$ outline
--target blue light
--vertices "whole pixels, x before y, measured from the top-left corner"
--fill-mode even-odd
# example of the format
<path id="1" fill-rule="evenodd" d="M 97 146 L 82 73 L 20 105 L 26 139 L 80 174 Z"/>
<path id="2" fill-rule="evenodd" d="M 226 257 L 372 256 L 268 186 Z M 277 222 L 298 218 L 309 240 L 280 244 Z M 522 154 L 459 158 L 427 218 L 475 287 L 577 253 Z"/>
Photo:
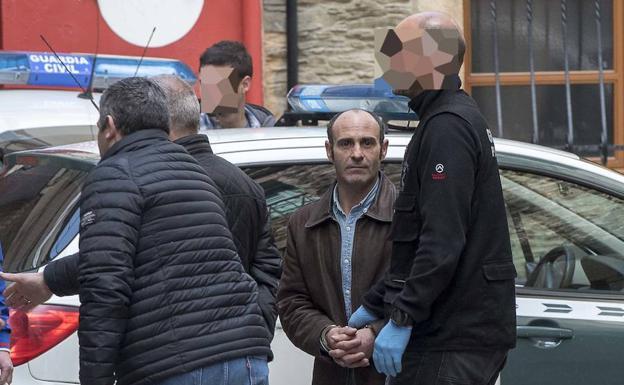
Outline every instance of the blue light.
<path id="1" fill-rule="evenodd" d="M 110 56 L 98 56 L 96 60 L 95 69 L 95 77 L 93 83 L 93 87 L 97 89 L 105 89 L 113 83 L 117 81 L 134 75 L 141 58 Z M 196 82 L 197 78 L 191 69 L 185 64 L 177 60 L 150 58 L 144 58 L 136 76 L 148 77 L 165 74 L 178 76 L 192 85 Z"/>
<path id="2" fill-rule="evenodd" d="M 70 71 L 83 89 L 88 86 L 94 59 L 94 55 L 77 54 L 59 54 L 60 61 L 52 52 L 16 52 L 0 51 L 0 84 L 17 84 L 59 87 L 76 87 L 76 83 L 66 71 Z M 94 89 L 104 89 L 119 80 L 133 76 L 141 76 L 146 77 L 164 74 L 176 75 L 193 85 L 196 81 L 196 77 L 191 69 L 185 64 L 177 60 L 150 58 L 143 58 L 137 73 L 137 68 L 141 59 L 137 57 L 102 55 L 95 59 L 94 79 L 92 85 Z"/>
<path id="3" fill-rule="evenodd" d="M 358 108 L 376 112 L 391 113 L 406 113 L 410 110 L 408 106 L 409 98 L 393 94 L 391 88 L 385 84 L 378 82 L 373 85 L 344 85 L 340 86 L 328 85 L 301 85 L 293 87 L 287 96 L 288 101 L 294 112 L 339 112 L 354 108 Z"/>

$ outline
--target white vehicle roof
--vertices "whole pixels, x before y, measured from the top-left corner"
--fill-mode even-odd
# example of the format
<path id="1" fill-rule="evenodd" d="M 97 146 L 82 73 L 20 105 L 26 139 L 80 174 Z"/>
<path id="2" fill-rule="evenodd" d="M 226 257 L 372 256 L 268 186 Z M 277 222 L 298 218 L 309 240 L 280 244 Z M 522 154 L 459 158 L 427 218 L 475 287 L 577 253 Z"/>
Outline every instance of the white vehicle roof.
<path id="1" fill-rule="evenodd" d="M 234 152 L 255 151 L 269 149 L 296 148 L 304 147 L 308 144 L 317 147 L 324 144 L 326 137 L 326 127 L 263 127 L 258 128 L 224 129 L 210 130 L 199 132 L 208 136 L 214 151 L 219 154 Z M 580 160 L 579 156 L 571 153 L 537 145 L 505 139 L 495 138 L 496 149 L 500 152 L 555 159 L 563 157 L 567 159 Z M 43 152 L 50 150 L 57 150 L 80 151 L 98 154 L 98 148 L 95 141 L 84 142 L 53 147 L 48 149 L 39 149 L 34 151 Z M 391 131 L 386 136 L 393 146 L 406 146 L 411 138 L 412 132 Z"/>
<path id="2" fill-rule="evenodd" d="M 99 115 L 90 100 L 78 97 L 79 91 L 20 89 L 0 90 L 0 133 L 10 130 L 20 130 L 41 127 L 84 126 L 94 126 Z M 93 96 L 97 105 L 101 94 L 95 92 Z"/>
<path id="3" fill-rule="evenodd" d="M 326 135 L 326 127 L 272 127 L 267 128 L 224 129 L 201 132 L 208 135 L 214 152 L 239 166 L 262 163 L 279 163 L 285 161 L 326 161 L 324 146 Z M 607 178 L 624 185 L 624 175 L 585 160 L 574 154 L 542 146 L 504 139 L 495 139 L 496 153 L 509 157 L 518 157 L 550 163 L 554 165 L 562 165 Z M 390 132 L 387 136 L 389 142 L 388 159 L 395 160 L 403 158 L 405 148 L 411 137 L 412 132 Z M 92 141 L 36 150 L 32 150 L 39 152 L 80 152 L 98 155 L 97 144 Z"/>

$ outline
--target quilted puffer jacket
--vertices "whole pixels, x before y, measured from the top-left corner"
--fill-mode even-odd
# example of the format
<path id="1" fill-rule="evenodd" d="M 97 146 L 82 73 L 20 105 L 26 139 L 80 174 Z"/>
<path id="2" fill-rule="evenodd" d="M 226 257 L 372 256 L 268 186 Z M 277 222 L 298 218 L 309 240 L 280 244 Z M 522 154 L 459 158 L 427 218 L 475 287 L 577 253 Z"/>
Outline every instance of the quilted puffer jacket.
<path id="1" fill-rule="evenodd" d="M 79 276 L 81 308 L 78 334 L 80 345 L 80 381 L 85 385 L 110 385 L 116 380 L 118 385 L 144 385 L 157 383 L 171 376 L 226 360 L 251 355 L 267 356 L 270 352 L 268 334 L 257 301 L 257 286 L 251 277 L 245 273 L 226 222 L 223 205 L 218 190 L 199 164 L 180 146 L 170 142 L 163 130 L 141 130 L 125 137 L 110 149 L 86 179 L 81 198 Z"/>

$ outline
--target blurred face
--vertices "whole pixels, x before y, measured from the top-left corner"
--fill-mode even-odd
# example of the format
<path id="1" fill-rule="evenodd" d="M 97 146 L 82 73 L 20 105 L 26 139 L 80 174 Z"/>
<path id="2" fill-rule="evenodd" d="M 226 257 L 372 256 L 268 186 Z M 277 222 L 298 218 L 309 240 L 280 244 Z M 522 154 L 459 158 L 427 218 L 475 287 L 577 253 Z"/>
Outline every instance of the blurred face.
<path id="1" fill-rule="evenodd" d="M 245 95 L 249 89 L 251 78 L 248 76 L 241 78 L 238 72 L 230 66 L 219 66 L 208 65 L 200 67 L 201 111 L 211 115 L 219 124 L 222 128 L 233 128 L 238 125 L 240 113 L 243 108 L 245 101 Z"/>
<path id="2" fill-rule="evenodd" d="M 338 183 L 344 186 L 359 188 L 367 188 L 375 182 L 380 168 L 381 161 L 385 158 L 388 144 L 387 140 L 380 144 L 380 129 L 378 123 L 370 114 L 360 111 L 349 111 L 340 116 L 335 122 L 332 129 L 333 143 L 326 141 L 326 150 L 328 158 L 334 165 Z"/>
<path id="3" fill-rule="evenodd" d="M 444 20 L 438 25 L 424 27 L 424 23 L 419 16 L 415 15 L 401 22 L 395 29 L 379 30 L 375 32 L 375 58 L 383 74 L 383 79 L 387 81 L 393 89 L 395 93 L 407 96 L 414 96 L 424 90 L 437 90 L 447 88 L 452 84 L 448 78 L 458 74 L 462 63 L 460 61 L 461 33 L 451 20 Z"/>

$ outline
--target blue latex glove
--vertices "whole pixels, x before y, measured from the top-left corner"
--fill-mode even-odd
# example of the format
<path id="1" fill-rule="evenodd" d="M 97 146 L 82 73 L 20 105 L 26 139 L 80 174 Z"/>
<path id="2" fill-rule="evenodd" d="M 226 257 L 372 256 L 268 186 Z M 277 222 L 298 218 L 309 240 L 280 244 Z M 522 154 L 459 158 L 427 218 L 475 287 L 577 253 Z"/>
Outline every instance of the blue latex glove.
<path id="1" fill-rule="evenodd" d="M 360 306 L 351 316 L 348 322 L 348 326 L 359 329 L 365 326 L 378 319 L 379 317 L 368 311 L 364 306 Z"/>
<path id="2" fill-rule="evenodd" d="M 402 371 L 401 363 L 403 354 L 410 339 L 412 328 L 397 326 L 394 322 L 390 321 L 384 327 L 376 338 L 374 346 L 373 357 L 375 367 L 378 372 L 394 377 Z"/>

